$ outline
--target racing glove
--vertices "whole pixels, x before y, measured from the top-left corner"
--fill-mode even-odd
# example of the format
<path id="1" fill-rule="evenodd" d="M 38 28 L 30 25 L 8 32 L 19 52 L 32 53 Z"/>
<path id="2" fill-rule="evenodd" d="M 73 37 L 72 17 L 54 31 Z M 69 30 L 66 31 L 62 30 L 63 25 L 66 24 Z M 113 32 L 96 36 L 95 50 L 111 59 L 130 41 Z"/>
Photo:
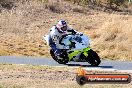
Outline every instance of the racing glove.
<path id="1" fill-rule="evenodd" d="M 82 32 L 78 32 L 75 34 L 82 36 L 84 34 Z"/>

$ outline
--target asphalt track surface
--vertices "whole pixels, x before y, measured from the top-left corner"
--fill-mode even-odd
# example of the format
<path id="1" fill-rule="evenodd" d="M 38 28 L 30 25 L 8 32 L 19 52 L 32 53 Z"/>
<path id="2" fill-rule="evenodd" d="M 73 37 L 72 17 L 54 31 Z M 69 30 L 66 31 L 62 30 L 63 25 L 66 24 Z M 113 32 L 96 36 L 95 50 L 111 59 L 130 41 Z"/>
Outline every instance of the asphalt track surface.
<path id="1" fill-rule="evenodd" d="M 132 61 L 120 61 L 106 60 L 102 60 L 101 64 L 97 67 L 91 67 L 90 64 L 89 64 L 86 62 L 70 62 L 65 65 L 61 64 L 59 64 L 56 62 L 51 58 L 47 58 L 43 57 L 39 58 L 33 57 L 23 57 L 7 56 L 0 56 L 0 64 L 19 64 L 34 65 L 42 65 L 53 66 L 57 66 L 61 67 L 65 66 L 72 67 L 76 67 L 80 66 L 85 67 L 89 69 L 97 68 L 106 69 L 110 69 L 125 70 L 132 70 Z"/>

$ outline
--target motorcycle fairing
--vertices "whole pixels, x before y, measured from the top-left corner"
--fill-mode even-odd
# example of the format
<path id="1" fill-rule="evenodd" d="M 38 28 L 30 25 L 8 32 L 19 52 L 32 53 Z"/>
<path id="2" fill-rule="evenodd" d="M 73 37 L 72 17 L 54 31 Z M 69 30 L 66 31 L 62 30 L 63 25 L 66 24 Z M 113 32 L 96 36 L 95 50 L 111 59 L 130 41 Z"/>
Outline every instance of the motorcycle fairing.
<path id="1" fill-rule="evenodd" d="M 70 61 L 80 53 L 83 53 L 85 57 L 88 57 L 88 51 L 92 48 L 88 47 L 82 50 L 76 50 L 68 54 L 69 60 Z"/>

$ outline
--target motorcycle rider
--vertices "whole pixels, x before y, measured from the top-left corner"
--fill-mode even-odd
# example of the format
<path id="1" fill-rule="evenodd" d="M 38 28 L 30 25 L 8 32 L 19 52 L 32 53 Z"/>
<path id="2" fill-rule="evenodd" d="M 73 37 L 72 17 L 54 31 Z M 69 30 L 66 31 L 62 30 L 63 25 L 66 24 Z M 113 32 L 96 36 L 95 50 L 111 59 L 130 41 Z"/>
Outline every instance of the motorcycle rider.
<path id="1" fill-rule="evenodd" d="M 55 55 L 56 53 L 59 57 L 61 53 L 60 49 L 57 48 L 59 47 L 63 47 L 66 45 L 62 43 L 61 42 L 61 41 L 63 38 L 64 37 L 68 34 L 69 34 L 69 33 L 74 35 L 75 34 L 83 34 L 79 32 L 77 32 L 73 29 L 67 26 L 67 25 L 66 21 L 61 19 L 57 24 L 58 25 L 54 25 L 50 30 L 49 35 L 50 36 L 49 45 L 55 52 Z M 75 46 L 72 45 L 68 47 L 70 47 L 71 48 Z"/>

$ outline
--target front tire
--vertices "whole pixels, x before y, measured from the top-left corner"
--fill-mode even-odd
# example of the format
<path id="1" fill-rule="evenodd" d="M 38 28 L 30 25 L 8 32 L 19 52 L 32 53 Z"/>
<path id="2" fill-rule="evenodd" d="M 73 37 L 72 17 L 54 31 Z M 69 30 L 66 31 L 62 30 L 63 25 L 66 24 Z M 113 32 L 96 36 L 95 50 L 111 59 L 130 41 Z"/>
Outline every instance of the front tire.
<path id="1" fill-rule="evenodd" d="M 100 58 L 96 52 L 91 49 L 91 50 L 88 51 L 88 55 L 87 59 L 88 63 L 89 63 L 93 66 L 98 66 L 101 62 Z"/>
<path id="2" fill-rule="evenodd" d="M 68 60 L 65 56 L 65 60 L 64 58 L 60 59 L 58 59 L 58 57 L 54 54 L 54 50 L 52 49 L 51 48 L 50 53 L 51 55 L 54 60 L 60 64 L 64 64 L 68 63 Z"/>

